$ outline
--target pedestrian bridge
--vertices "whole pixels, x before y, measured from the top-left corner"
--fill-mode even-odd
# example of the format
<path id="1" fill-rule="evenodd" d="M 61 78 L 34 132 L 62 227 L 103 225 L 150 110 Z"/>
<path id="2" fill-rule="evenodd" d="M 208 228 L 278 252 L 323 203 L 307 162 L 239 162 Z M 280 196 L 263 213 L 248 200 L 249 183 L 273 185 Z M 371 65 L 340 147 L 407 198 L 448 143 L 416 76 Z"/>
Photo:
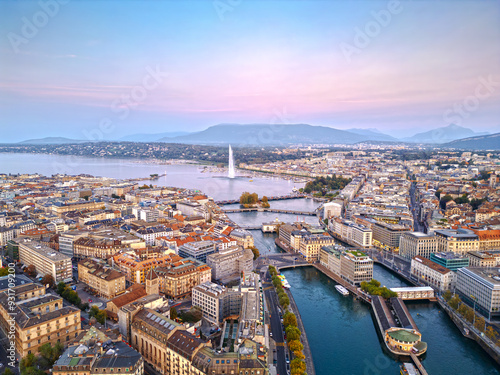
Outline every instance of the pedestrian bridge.
<path id="1" fill-rule="evenodd" d="M 434 300 L 436 299 L 434 289 L 430 287 L 426 286 L 424 287 L 410 287 L 390 288 L 390 290 L 397 293 L 399 297 L 405 300 L 420 300 L 425 299 Z"/>

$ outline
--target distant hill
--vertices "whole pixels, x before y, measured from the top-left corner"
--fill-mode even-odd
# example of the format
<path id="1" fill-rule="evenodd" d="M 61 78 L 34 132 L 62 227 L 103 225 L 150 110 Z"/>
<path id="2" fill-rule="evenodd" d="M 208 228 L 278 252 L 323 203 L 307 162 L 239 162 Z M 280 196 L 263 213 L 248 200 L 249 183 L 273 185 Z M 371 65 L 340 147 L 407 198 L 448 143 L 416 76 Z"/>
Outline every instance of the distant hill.
<path id="1" fill-rule="evenodd" d="M 81 140 L 71 139 L 63 137 L 44 137 L 46 138 L 35 139 L 31 139 L 19 142 L 17 143 L 22 144 L 66 144 L 79 143 L 90 142 L 85 140 Z"/>
<path id="2" fill-rule="evenodd" d="M 145 133 L 133 134 L 122 137 L 118 141 L 137 142 L 153 142 L 157 141 L 162 138 L 182 136 L 190 134 L 190 132 L 166 132 L 162 133 L 150 134 Z"/>
<path id="3" fill-rule="evenodd" d="M 350 129 L 346 129 L 346 131 L 357 134 L 366 136 L 370 138 L 370 140 L 375 141 L 383 141 L 396 142 L 399 140 L 398 139 L 386 134 L 379 131 L 378 129 L 374 128 L 369 128 L 365 129 L 359 128 L 352 128 Z"/>
<path id="4" fill-rule="evenodd" d="M 371 137 L 333 128 L 321 126 L 313 126 L 305 124 L 285 124 L 281 125 L 269 124 L 251 124 L 247 125 L 235 124 L 221 124 L 209 127 L 205 130 L 187 135 L 170 138 L 170 137 L 159 139 L 163 142 L 168 142 L 194 144 L 226 144 L 255 146 L 264 145 L 310 144 L 351 144 L 371 139 Z"/>
<path id="5" fill-rule="evenodd" d="M 442 147 L 463 149 L 474 150 L 500 150 L 500 133 L 496 133 L 492 134 L 465 138 L 446 143 L 442 145 Z"/>
<path id="6" fill-rule="evenodd" d="M 448 126 L 434 129 L 426 132 L 418 133 L 412 136 L 413 137 L 402 138 L 401 141 L 413 143 L 429 143 L 440 144 L 450 142 L 459 139 L 476 136 L 489 134 L 488 133 L 480 132 L 477 133 L 470 129 L 456 125 L 452 124 Z"/>

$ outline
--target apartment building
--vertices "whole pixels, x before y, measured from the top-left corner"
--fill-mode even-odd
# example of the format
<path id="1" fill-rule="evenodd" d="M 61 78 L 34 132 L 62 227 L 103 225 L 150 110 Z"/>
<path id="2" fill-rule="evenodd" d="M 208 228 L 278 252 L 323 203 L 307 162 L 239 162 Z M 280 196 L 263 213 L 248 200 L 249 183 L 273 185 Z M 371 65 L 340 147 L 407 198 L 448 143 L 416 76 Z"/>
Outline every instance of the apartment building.
<path id="1" fill-rule="evenodd" d="M 400 238 L 399 252 L 400 256 L 404 257 L 405 259 L 410 260 L 417 256 L 421 256 L 429 259 L 432 253 L 438 252 L 438 244 L 437 237 L 433 235 L 426 234 L 421 232 L 408 232 L 402 234 Z"/>
<path id="2" fill-rule="evenodd" d="M 57 202 L 53 203 L 49 208 L 51 212 L 59 216 L 63 215 L 65 213 L 72 211 L 92 211 L 105 209 L 105 205 L 104 202 L 84 201 L 80 201 L 78 202 L 67 203 Z"/>
<path id="3" fill-rule="evenodd" d="M 144 240 L 147 245 L 154 245 L 156 238 L 168 236 L 168 232 L 165 227 L 166 226 L 160 225 L 158 226 L 151 227 L 145 228 L 141 228 L 135 231 L 135 235 Z"/>
<path id="4" fill-rule="evenodd" d="M 378 241 L 381 246 L 385 246 L 391 249 L 395 249 L 399 248 L 400 244 L 400 237 L 406 232 L 410 232 L 411 228 L 407 226 L 396 224 L 390 224 L 382 221 L 378 221 L 372 225 L 373 236 L 373 240 Z"/>
<path id="5" fill-rule="evenodd" d="M 252 235 L 249 231 L 241 229 L 233 229 L 229 235 L 229 237 L 237 241 L 238 245 L 241 246 L 246 249 L 254 246 L 254 240 Z"/>
<path id="6" fill-rule="evenodd" d="M 221 324 L 226 317 L 239 315 L 241 308 L 241 294 L 239 290 L 231 288 L 227 288 L 221 285 L 209 282 L 205 282 L 193 288 L 192 295 L 192 305 L 201 308 L 204 317 L 215 324 Z"/>
<path id="7" fill-rule="evenodd" d="M 500 230 L 496 229 L 497 230 L 480 230 L 472 229 L 473 232 L 478 236 L 479 240 L 479 251 L 488 250 L 500 249 Z"/>
<path id="8" fill-rule="evenodd" d="M 74 256 L 74 242 L 79 239 L 88 235 L 89 231 L 75 230 L 67 231 L 59 235 L 59 251 L 63 254 L 71 258 Z"/>
<path id="9" fill-rule="evenodd" d="M 415 256 L 411 262 L 411 276 L 420 281 L 421 280 L 441 290 L 450 290 L 456 284 L 456 274 L 451 270 L 446 268 L 441 265 L 421 256 Z"/>
<path id="10" fill-rule="evenodd" d="M 367 248 L 372 246 L 372 242 L 373 234 L 372 230 L 368 227 L 364 225 L 355 223 L 355 222 L 337 217 L 330 220 L 329 226 L 331 231 L 340 239 L 355 246 Z"/>
<path id="11" fill-rule="evenodd" d="M 109 300 L 123 293 L 126 290 L 125 275 L 103 264 L 91 259 L 84 259 L 78 263 L 78 280 L 87 285 L 100 296 Z"/>
<path id="12" fill-rule="evenodd" d="M 299 252 L 303 255 L 307 262 L 312 263 L 319 261 L 319 256 L 320 250 L 323 246 L 334 245 L 335 241 L 331 236 L 323 234 L 314 234 L 306 237 L 301 240 Z"/>
<path id="13" fill-rule="evenodd" d="M 251 272 L 253 269 L 253 253 L 250 249 L 246 249 L 240 246 L 233 246 L 215 253 L 211 254 L 207 257 L 206 263 L 212 269 L 212 279 L 217 280 L 224 280 L 226 281 L 239 278 L 242 272 L 247 273 Z"/>
<path id="14" fill-rule="evenodd" d="M 15 232 L 13 228 L 9 227 L 0 227 L 0 246 L 4 246 L 8 243 L 6 242 L 13 240 L 15 236 Z"/>
<path id="15" fill-rule="evenodd" d="M 486 268 L 497 267 L 500 263 L 500 250 L 491 250 L 489 251 L 472 251 L 465 254 L 465 255 L 469 260 L 469 267 L 475 267 Z"/>
<path id="16" fill-rule="evenodd" d="M 359 286 L 364 281 L 370 281 L 373 277 L 373 260 L 361 251 L 355 250 L 349 250 L 340 246 L 334 245 L 336 246 L 325 246 L 320 249 L 320 264 L 352 285 Z"/>
<path id="17" fill-rule="evenodd" d="M 174 254 L 168 254 L 148 259 L 141 259 L 132 252 L 118 254 L 111 258 L 112 265 L 117 267 L 125 276 L 126 280 L 132 283 L 145 283 L 146 277 L 150 270 L 162 266 L 169 265 L 173 262 L 183 259 L 179 256 Z"/>
<path id="18" fill-rule="evenodd" d="M 475 309 L 489 320 L 500 317 L 500 273 L 498 268 L 485 268 L 468 267 L 457 270 L 457 284 L 456 289 L 462 299 L 472 306 L 475 305 Z"/>
<path id="19" fill-rule="evenodd" d="M 81 237 L 73 242 L 73 257 L 79 260 L 87 258 L 92 258 L 107 259 L 113 256 L 120 251 L 123 247 L 120 240 L 114 239 L 97 238 L 89 237 Z"/>
<path id="20" fill-rule="evenodd" d="M 448 252 L 450 251 L 455 252 L 461 254 L 465 254 L 471 251 L 478 251 L 480 243 L 479 241 L 479 237 L 470 230 L 463 229 L 453 230 L 448 229 L 446 230 L 436 230 L 435 233 L 437 239 L 438 245 L 438 251 Z"/>
<path id="21" fill-rule="evenodd" d="M 15 347 L 20 356 L 23 357 L 31 353 L 38 354 L 38 348 L 45 343 L 49 343 L 53 345 L 57 342 L 65 344 L 76 338 L 80 332 L 81 326 L 80 310 L 76 307 L 63 305 L 63 299 L 59 296 L 48 294 L 39 294 L 42 290 L 35 284 L 31 284 L 23 288 L 23 290 L 16 291 L 15 301 L 15 305 L 9 304 L 10 296 L 6 291 L 0 293 L 0 326 L 4 332 L 9 332 L 11 324 L 15 324 Z M 39 295 L 32 297 L 24 298 L 24 295 L 31 295 L 30 288 Z"/>
<path id="22" fill-rule="evenodd" d="M 159 279 L 159 290 L 169 298 L 181 298 L 190 294 L 195 286 L 211 280 L 212 274 L 211 268 L 205 264 L 192 258 L 187 258 L 173 262 L 168 266 L 161 266 L 156 268 L 155 271 Z"/>
<path id="23" fill-rule="evenodd" d="M 38 275 L 43 276 L 48 274 L 52 276 L 57 284 L 59 281 L 68 282 L 72 281 L 72 269 L 71 258 L 46 246 L 39 243 L 39 242 L 28 239 L 24 239 L 22 240 L 16 241 L 19 245 L 19 258 L 20 262 L 27 266 L 34 265 Z"/>
<path id="24" fill-rule="evenodd" d="M 197 241 L 195 242 L 190 242 L 180 246 L 178 249 L 178 253 L 181 257 L 188 258 L 193 258 L 199 261 L 206 263 L 207 261 L 207 256 L 216 252 L 217 251 L 216 247 L 216 243 L 213 241 Z"/>

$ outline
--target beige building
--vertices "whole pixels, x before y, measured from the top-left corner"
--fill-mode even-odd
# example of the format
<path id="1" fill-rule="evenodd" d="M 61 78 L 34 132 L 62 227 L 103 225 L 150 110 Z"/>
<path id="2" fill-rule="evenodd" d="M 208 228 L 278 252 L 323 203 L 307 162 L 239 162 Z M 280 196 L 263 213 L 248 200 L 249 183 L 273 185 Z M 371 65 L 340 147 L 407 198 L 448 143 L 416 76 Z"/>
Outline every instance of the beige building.
<path id="1" fill-rule="evenodd" d="M 192 258 L 185 259 L 182 259 L 172 263 L 167 267 L 159 267 L 154 270 L 159 280 L 159 291 L 164 294 L 169 298 L 181 298 L 189 295 L 195 286 L 211 280 L 212 274 L 211 268 L 205 264 Z"/>
<path id="2" fill-rule="evenodd" d="M 409 232 L 401 235 L 400 239 L 399 254 L 406 259 L 409 260 L 413 259 L 416 256 L 421 256 L 426 258 L 430 258 L 430 254 L 438 252 L 438 246 L 437 237 L 433 235 L 429 235 L 421 232 Z"/>
<path id="3" fill-rule="evenodd" d="M 87 285 L 100 296 L 106 299 L 111 299 L 121 294 L 125 291 L 125 275 L 92 259 L 84 259 L 78 263 L 78 277 L 79 281 Z"/>
<path id="4" fill-rule="evenodd" d="M 500 265 L 500 251 L 472 251 L 465 254 L 465 256 L 469 258 L 469 266 L 472 267 L 490 268 Z"/>
<path id="5" fill-rule="evenodd" d="M 34 265 L 38 275 L 43 276 L 48 274 L 52 276 L 56 283 L 63 281 L 64 282 L 68 282 L 72 281 L 72 267 L 71 258 L 40 243 L 29 239 L 17 240 L 19 247 L 19 258 L 20 262 L 27 266 Z"/>
<path id="6" fill-rule="evenodd" d="M 312 263 L 319 261 L 319 257 L 320 249 L 324 246 L 335 245 L 335 240 L 331 236 L 323 234 L 317 235 L 312 235 L 305 237 L 301 240 L 300 245 L 299 252 L 303 255 L 307 262 Z"/>
<path id="7" fill-rule="evenodd" d="M 416 279 L 421 280 L 441 290 L 450 290 L 456 283 L 456 274 L 452 271 L 428 259 L 421 256 L 415 256 L 411 262 L 411 275 L 415 277 Z"/>
<path id="8" fill-rule="evenodd" d="M 31 292 L 26 288 L 16 291 L 15 300 L 15 305 L 9 305 L 9 296 L 7 292 L 0 293 L 0 326 L 4 332 L 9 332 L 11 327 L 15 327 L 15 347 L 20 356 L 23 357 L 31 353 L 38 354 L 38 348 L 45 343 L 49 343 L 53 345 L 57 342 L 65 344 L 76 338 L 80 332 L 81 326 L 80 310 L 72 306 L 63 307 L 63 299 L 59 296 L 49 294 L 39 294 L 41 289 L 35 284 L 30 284 L 33 291 L 35 291 L 40 295 L 33 297 L 30 296 Z M 28 298 L 24 297 L 27 294 Z"/>
<path id="9" fill-rule="evenodd" d="M 397 249 L 400 245 L 400 238 L 403 233 L 411 231 L 409 227 L 397 224 L 391 224 L 383 222 L 377 222 L 372 225 L 373 237 L 372 235 L 373 240 L 378 241 L 382 246 L 386 246 L 392 249 Z"/>
<path id="10" fill-rule="evenodd" d="M 320 264 L 352 285 L 359 286 L 364 281 L 370 281 L 373 277 L 373 260 L 365 254 L 357 250 L 350 250 L 337 246 L 323 246 L 320 251 Z"/>
<path id="11" fill-rule="evenodd" d="M 66 212 L 75 211 L 81 211 L 85 210 L 90 211 L 105 209 L 105 204 L 102 202 L 85 201 L 83 202 L 79 202 L 64 204 L 59 204 L 50 206 L 51 212 L 60 216 Z"/>
<path id="12" fill-rule="evenodd" d="M 123 247 L 120 240 L 110 240 L 101 238 L 83 237 L 73 242 L 73 256 L 78 260 L 89 258 L 94 258 L 107 259 L 113 256 L 120 251 Z"/>
<path id="13" fill-rule="evenodd" d="M 241 272 L 250 273 L 253 269 L 253 252 L 249 249 L 245 249 L 240 246 L 233 246 L 207 256 L 207 265 L 212 269 L 212 279 L 217 280 L 223 280 L 236 279 L 240 277 Z"/>
<path id="14" fill-rule="evenodd" d="M 434 232 L 437 238 L 439 252 L 443 251 L 447 252 L 450 251 L 458 253 L 464 255 L 468 252 L 473 251 L 478 251 L 480 243 L 478 236 L 471 231 L 467 230 L 438 230 Z"/>

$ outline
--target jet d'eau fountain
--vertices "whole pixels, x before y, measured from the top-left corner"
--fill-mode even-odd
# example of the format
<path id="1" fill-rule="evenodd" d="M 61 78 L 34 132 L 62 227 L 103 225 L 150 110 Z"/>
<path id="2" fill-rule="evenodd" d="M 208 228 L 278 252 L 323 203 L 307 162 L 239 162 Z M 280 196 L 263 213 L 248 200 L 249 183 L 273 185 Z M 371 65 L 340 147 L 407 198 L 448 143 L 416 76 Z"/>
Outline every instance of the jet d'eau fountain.
<path id="1" fill-rule="evenodd" d="M 228 172 L 228 177 L 231 178 L 235 178 L 235 172 L 234 163 L 233 152 L 230 144 L 229 147 L 229 153 Z"/>

